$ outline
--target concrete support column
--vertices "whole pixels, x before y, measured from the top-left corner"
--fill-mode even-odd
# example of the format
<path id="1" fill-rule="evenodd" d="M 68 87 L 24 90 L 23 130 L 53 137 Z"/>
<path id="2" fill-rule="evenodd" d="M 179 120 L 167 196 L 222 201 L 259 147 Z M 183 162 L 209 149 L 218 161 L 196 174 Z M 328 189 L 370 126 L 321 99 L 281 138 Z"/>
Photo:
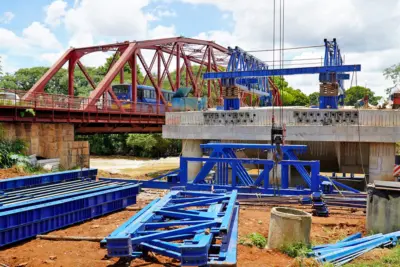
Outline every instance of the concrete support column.
<path id="1" fill-rule="evenodd" d="M 203 155 L 202 149 L 200 148 L 200 144 L 203 142 L 200 140 L 194 140 L 186 139 L 182 141 L 182 156 L 185 157 L 202 157 Z M 202 166 L 202 162 L 190 162 L 189 160 L 188 165 L 188 182 L 193 181 L 199 172 Z"/>
<path id="2" fill-rule="evenodd" d="M 395 162 L 395 143 L 370 143 L 369 163 L 369 182 L 371 183 L 375 180 L 394 181 L 393 173 L 393 169 Z"/>

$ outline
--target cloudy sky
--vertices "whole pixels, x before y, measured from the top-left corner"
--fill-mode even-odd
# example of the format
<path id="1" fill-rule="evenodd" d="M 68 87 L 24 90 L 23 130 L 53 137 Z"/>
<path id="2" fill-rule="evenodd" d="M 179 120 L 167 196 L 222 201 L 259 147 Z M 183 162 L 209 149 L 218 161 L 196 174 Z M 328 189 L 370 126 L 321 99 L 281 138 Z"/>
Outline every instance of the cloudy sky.
<path id="1" fill-rule="evenodd" d="M 109 0 L 2 0 L 0 7 L 0 54 L 4 71 L 12 72 L 22 67 L 41 66 L 49 66 L 70 46 L 76 47 L 120 41 L 182 36 L 212 40 L 224 46 L 239 46 L 246 50 L 267 49 L 272 48 L 273 0 Z M 340 0 L 332 1 L 310 0 L 285 0 L 285 47 L 322 45 L 324 38 L 330 39 L 337 38 L 347 64 L 362 64 L 362 72 L 358 74 L 357 81 L 359 85 L 366 85 L 380 95 L 384 95 L 384 89 L 392 85 L 391 81 L 385 80 L 381 72 L 384 68 L 400 62 L 400 1 L 394 0 L 377 1 L 371 0 Z M 285 58 L 288 64 L 318 64 L 324 52 L 322 48 L 285 51 Z M 318 90 L 318 77 L 314 75 L 286 77 L 291 85 L 307 93 L 311 93 Z M 83 62 L 88 65 L 95 66 L 103 63 L 104 57 L 92 56 Z M 272 52 L 254 53 L 261 60 L 272 60 Z"/>

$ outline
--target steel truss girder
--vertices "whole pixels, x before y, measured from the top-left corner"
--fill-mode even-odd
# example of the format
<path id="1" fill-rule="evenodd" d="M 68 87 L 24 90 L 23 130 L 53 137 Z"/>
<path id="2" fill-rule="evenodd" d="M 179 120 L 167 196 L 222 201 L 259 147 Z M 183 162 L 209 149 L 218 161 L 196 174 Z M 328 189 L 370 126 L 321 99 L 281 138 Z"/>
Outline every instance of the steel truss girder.
<path id="1" fill-rule="evenodd" d="M 161 199 L 156 199 L 118 228 L 101 242 L 107 247 L 109 257 L 141 257 L 147 252 L 152 251 L 162 255 L 180 260 L 182 266 L 223 266 L 236 266 L 236 253 L 238 226 L 238 205 L 236 204 L 237 194 L 235 190 L 229 193 L 217 192 L 202 192 L 173 190 Z"/>
<path id="2" fill-rule="evenodd" d="M 137 81 L 136 73 L 137 71 L 136 57 L 141 57 L 140 60 L 146 73 L 145 81 L 149 78 L 155 88 L 159 89 L 164 79 L 167 76 L 172 89 L 176 90 L 179 84 L 181 72 L 177 71 L 177 83 L 174 84 L 169 70 L 173 55 L 176 59 L 176 70 L 181 69 L 181 61 L 185 67 L 188 77 L 196 95 L 200 94 L 199 75 L 194 74 L 191 67 L 191 62 L 207 67 L 207 72 L 217 71 L 219 67 L 226 67 L 225 59 L 228 57 L 228 49 L 213 42 L 181 37 L 175 38 L 170 38 L 132 42 L 128 42 L 80 48 L 70 48 L 34 85 L 23 97 L 23 100 L 32 100 L 39 93 L 43 93 L 46 85 L 55 74 L 68 62 L 68 81 L 69 95 L 73 97 L 74 91 L 74 69 L 77 64 L 90 84 L 95 89 L 91 92 L 87 106 L 87 109 L 92 108 L 102 95 L 108 91 L 114 78 L 119 74 L 122 82 L 124 81 L 123 74 L 123 68 L 128 63 L 132 70 L 132 80 Z M 100 51 L 105 52 L 114 51 L 120 55 L 119 59 L 114 58 L 110 67 L 102 81 L 96 85 L 88 74 L 81 62 L 80 59 L 87 54 Z M 150 65 L 141 56 L 139 51 L 144 49 L 149 50 L 155 50 L 155 55 Z M 132 99 L 135 104 L 137 100 L 137 95 L 136 86 L 133 86 L 133 94 Z M 157 98 L 165 105 L 165 101 L 159 90 L 156 90 Z M 114 99 L 115 97 L 111 95 L 122 113 L 125 109 L 120 105 L 119 101 Z M 158 66 L 156 73 L 158 77 L 153 77 L 153 65 Z M 165 60 L 164 53 L 169 55 L 168 62 Z M 208 89 L 208 96 L 212 92 Z M 158 64 L 154 64 L 156 60 Z"/>

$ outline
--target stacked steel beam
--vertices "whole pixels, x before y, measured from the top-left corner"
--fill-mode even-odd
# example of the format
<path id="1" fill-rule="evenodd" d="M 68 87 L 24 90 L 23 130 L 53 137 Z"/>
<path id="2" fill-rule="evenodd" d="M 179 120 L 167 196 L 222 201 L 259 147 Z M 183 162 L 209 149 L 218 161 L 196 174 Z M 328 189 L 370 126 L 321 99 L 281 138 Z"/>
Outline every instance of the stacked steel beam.
<path id="1" fill-rule="evenodd" d="M 394 233 L 382 234 L 377 234 L 361 238 L 361 233 L 357 233 L 346 238 L 334 244 L 328 244 L 316 246 L 312 248 L 313 251 L 308 255 L 314 257 L 317 261 L 323 264 L 327 263 L 331 263 L 335 266 L 340 266 L 347 263 L 365 253 L 375 248 L 382 247 L 388 247 L 395 246 L 398 242 L 399 237 L 400 239 L 400 232 L 392 232 Z"/>
<path id="2" fill-rule="evenodd" d="M 97 181 L 93 178 L 98 174 L 96 169 L 78 170 L 10 179 L 0 181 L 0 226 L 0 247 L 44 233 L 121 209 L 136 202 L 136 196 L 139 192 L 139 186 L 134 184 L 120 183 L 122 182 Z"/>
<path id="3" fill-rule="evenodd" d="M 117 229 L 103 241 L 108 251 L 108 256 L 115 257 L 140 257 L 150 251 L 172 258 L 180 260 L 182 266 L 216 266 L 220 265 L 231 266 L 236 266 L 236 254 L 238 223 L 238 206 L 236 205 L 237 191 L 232 191 L 231 193 L 215 192 L 178 191 L 172 190 L 164 198 L 155 200 Z"/>

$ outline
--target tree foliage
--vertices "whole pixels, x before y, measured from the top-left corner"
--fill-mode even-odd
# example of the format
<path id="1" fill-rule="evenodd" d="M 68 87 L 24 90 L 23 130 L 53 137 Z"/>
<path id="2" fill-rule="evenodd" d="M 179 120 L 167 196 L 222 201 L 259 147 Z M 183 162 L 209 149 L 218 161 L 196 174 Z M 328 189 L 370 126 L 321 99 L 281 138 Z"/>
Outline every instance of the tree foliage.
<path id="1" fill-rule="evenodd" d="M 318 105 L 319 103 L 319 94 L 320 96 L 319 92 L 315 92 L 311 94 L 307 97 L 309 97 L 310 105 Z"/>
<path id="2" fill-rule="evenodd" d="M 292 88 L 284 78 L 278 77 L 273 77 L 273 80 L 276 85 L 281 93 L 282 97 L 282 102 L 284 106 L 304 106 L 309 105 L 309 99 L 306 94 L 304 94 L 301 90 Z"/>
<path id="3" fill-rule="evenodd" d="M 370 89 L 365 87 L 359 86 L 354 86 L 345 91 L 345 105 L 353 106 L 356 104 L 358 100 L 362 99 L 365 95 L 369 95 L 369 103 L 373 105 L 377 105 L 379 100 L 382 98 L 379 96 L 375 96 L 375 93 Z"/>
<path id="4" fill-rule="evenodd" d="M 395 85 L 400 83 L 400 63 L 396 64 L 395 64 L 385 69 L 384 68 L 383 74 L 386 79 L 391 80 L 392 80 L 393 84 Z M 387 88 L 386 91 L 387 94 L 390 94 L 392 88 Z"/>

